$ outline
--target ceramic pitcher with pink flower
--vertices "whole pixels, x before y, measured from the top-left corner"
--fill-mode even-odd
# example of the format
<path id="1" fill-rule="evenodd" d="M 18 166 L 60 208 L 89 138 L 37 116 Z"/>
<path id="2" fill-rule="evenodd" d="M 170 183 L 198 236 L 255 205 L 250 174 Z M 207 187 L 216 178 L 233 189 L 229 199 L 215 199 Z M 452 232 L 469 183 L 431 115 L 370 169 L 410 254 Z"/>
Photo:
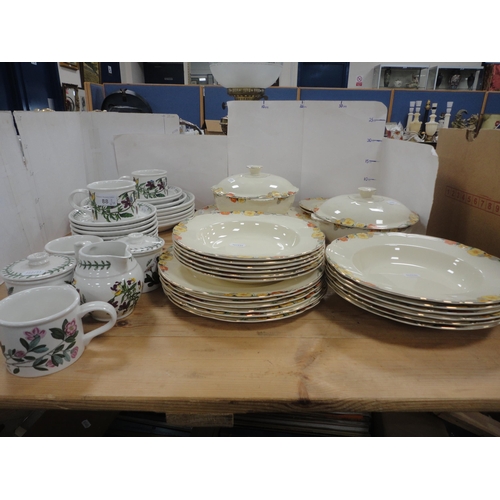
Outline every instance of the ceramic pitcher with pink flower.
<path id="1" fill-rule="evenodd" d="M 83 303 L 91 301 L 102 301 L 111 304 L 116 310 L 118 319 L 122 319 L 132 313 L 140 297 L 144 282 L 144 272 L 128 248 L 127 243 L 120 241 L 106 241 L 94 243 L 75 243 L 75 256 L 77 261 L 74 274 L 73 285 L 79 292 Z M 91 313 L 96 320 L 105 321 L 105 317 L 98 311 Z"/>

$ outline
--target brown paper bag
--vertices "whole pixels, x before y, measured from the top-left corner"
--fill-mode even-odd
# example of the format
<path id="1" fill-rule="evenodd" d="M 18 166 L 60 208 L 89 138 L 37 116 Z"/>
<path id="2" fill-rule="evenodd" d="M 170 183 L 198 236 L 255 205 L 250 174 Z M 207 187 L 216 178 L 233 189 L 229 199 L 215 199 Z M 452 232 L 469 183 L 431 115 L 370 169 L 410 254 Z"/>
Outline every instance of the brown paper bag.
<path id="1" fill-rule="evenodd" d="M 439 158 L 439 165 L 432 208 L 427 229 L 427 235 L 453 240 L 482 250 L 496 256 L 500 256 L 500 130 L 481 130 L 473 140 L 468 140 L 466 129 L 441 129 L 439 133 L 439 137 L 436 150 Z"/>

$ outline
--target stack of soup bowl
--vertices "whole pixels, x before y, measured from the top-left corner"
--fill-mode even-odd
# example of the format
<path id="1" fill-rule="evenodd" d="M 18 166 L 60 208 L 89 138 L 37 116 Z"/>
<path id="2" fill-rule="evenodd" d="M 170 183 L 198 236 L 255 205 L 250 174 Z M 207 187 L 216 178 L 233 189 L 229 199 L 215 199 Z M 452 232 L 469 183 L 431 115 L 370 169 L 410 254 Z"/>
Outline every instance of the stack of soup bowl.
<path id="1" fill-rule="evenodd" d="M 350 234 L 374 232 L 411 232 L 414 226 L 419 220 L 419 216 L 398 201 L 388 197 L 376 195 L 376 189 L 369 187 L 360 187 L 357 193 L 353 194 L 336 196 L 326 200 L 322 199 L 302 201 L 298 204 L 304 210 L 312 209 L 311 218 L 325 234 L 328 243 L 337 238 Z"/>
<path id="2" fill-rule="evenodd" d="M 478 249 L 452 241 L 423 235 L 393 232 L 351 234 L 338 238 L 326 247 L 326 270 L 327 282 L 337 294 L 359 307 L 380 316 L 409 325 L 446 330 L 473 330 L 493 327 L 500 323 L 500 259 Z"/>
<path id="3" fill-rule="evenodd" d="M 137 195 L 139 201 L 150 204 L 155 207 L 159 226 L 159 231 L 170 229 L 179 222 L 192 217 L 195 209 L 195 198 L 194 194 L 183 190 L 179 187 L 175 186 L 169 186 L 167 182 L 167 171 L 158 169 L 135 170 L 131 176 L 122 176 L 121 179 L 130 179 L 134 181 L 136 185 Z"/>
<path id="4" fill-rule="evenodd" d="M 74 210 L 69 214 L 70 228 L 73 235 L 93 235 L 101 237 L 105 241 L 115 239 L 133 232 L 141 232 L 151 235 L 158 235 L 158 223 L 156 209 L 153 205 L 138 200 L 135 181 L 120 179 L 112 180 L 98 181 L 91 183 L 84 189 L 77 189 L 70 194 L 69 201 Z M 88 196 L 78 205 L 75 200 L 81 193 Z"/>
<path id="5" fill-rule="evenodd" d="M 324 268 L 324 235 L 312 224 L 306 221 L 281 214 L 265 214 L 252 211 L 234 211 L 203 214 L 176 226 L 173 231 L 173 245 L 160 256 L 159 267 L 160 278 L 164 292 L 174 304 L 197 315 L 225 321 L 242 322 L 271 321 L 302 313 L 318 304 L 326 291 L 322 277 Z"/>

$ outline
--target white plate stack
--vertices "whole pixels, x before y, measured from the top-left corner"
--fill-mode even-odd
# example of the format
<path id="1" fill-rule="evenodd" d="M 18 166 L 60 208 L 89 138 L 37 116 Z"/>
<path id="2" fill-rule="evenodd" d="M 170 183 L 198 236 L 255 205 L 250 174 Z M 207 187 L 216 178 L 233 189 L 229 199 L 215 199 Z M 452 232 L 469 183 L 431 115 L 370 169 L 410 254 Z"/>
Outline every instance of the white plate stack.
<path id="1" fill-rule="evenodd" d="M 164 263 L 159 268 L 163 289 L 167 296 L 179 306 L 196 314 L 226 321 L 267 321 L 301 313 L 319 303 L 325 292 L 322 278 L 324 266 L 324 235 L 313 225 L 303 220 L 282 215 L 257 213 L 248 211 L 204 214 L 177 225 L 173 231 L 173 247 L 159 259 Z"/>
<path id="2" fill-rule="evenodd" d="M 148 203 L 138 202 L 138 213 L 135 217 L 131 217 L 117 221 L 94 221 L 90 213 L 75 209 L 69 215 L 70 227 L 72 235 L 93 235 L 101 237 L 104 241 L 108 241 L 125 236 L 131 233 L 142 233 L 147 235 L 158 236 L 158 222 L 156 213 L 156 209 L 153 205 Z M 89 208 L 85 206 L 81 208 Z"/>
<path id="3" fill-rule="evenodd" d="M 489 328 L 500 324 L 500 259 L 475 248 L 452 241 L 423 235 L 402 233 L 359 233 L 336 239 L 326 248 L 326 272 L 327 282 L 336 293 L 357 306 L 380 316 L 410 325 L 445 330 L 475 330 Z"/>
<path id="4" fill-rule="evenodd" d="M 194 194 L 183 190 L 179 187 L 173 186 L 168 186 L 166 197 L 154 198 L 148 198 L 146 201 L 156 208 L 159 227 L 159 231 L 163 231 L 171 228 L 181 221 L 192 218 L 195 210 L 195 198 Z"/>

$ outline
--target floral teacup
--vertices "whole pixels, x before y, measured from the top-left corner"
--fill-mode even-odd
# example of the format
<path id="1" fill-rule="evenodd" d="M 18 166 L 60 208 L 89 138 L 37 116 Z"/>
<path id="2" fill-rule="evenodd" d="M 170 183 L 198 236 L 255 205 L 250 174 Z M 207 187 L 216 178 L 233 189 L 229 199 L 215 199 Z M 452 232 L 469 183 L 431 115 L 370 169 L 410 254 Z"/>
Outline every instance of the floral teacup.
<path id="1" fill-rule="evenodd" d="M 76 209 L 88 213 L 95 222 L 115 222 L 136 217 L 138 213 L 136 186 L 134 181 L 121 179 L 115 180 L 98 181 L 88 184 L 87 188 L 74 190 L 69 196 L 69 203 Z M 83 193 L 89 197 L 89 207 L 83 207 L 74 202 L 75 198 L 79 193 Z"/>
<path id="2" fill-rule="evenodd" d="M 168 191 L 167 178 L 167 171 L 158 169 L 147 169 L 143 170 L 132 171 L 132 176 L 123 176 L 119 179 L 131 179 L 135 182 L 136 186 L 137 195 L 139 199 L 144 199 L 161 198 L 166 196 Z"/>
<path id="3" fill-rule="evenodd" d="M 0 342 L 7 369 L 10 373 L 22 377 L 36 377 L 55 373 L 69 366 L 81 357 L 85 348 L 94 337 L 111 329 L 116 324 L 117 314 L 112 305 L 102 302 L 91 302 L 81 305 L 79 293 L 70 285 L 31 288 L 10 296 L 0 301 Z M 109 318 L 105 324 L 85 334 L 81 318 L 88 312 L 100 311 L 107 314 Z"/>

